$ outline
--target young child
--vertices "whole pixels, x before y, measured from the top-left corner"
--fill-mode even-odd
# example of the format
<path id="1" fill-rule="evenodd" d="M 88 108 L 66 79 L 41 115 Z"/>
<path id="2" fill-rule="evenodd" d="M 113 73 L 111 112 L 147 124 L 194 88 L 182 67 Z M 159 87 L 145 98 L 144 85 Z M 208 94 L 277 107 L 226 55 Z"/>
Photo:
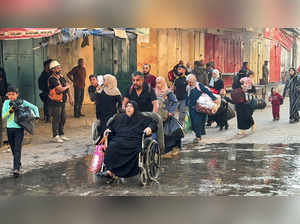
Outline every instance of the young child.
<path id="1" fill-rule="evenodd" d="M 277 88 L 273 87 L 271 90 L 271 96 L 269 97 L 269 101 L 270 101 L 272 105 L 273 121 L 278 121 L 280 118 L 280 106 L 283 99 L 283 98 L 279 93 Z"/>
<path id="2" fill-rule="evenodd" d="M 7 131 L 8 141 L 14 158 L 13 159 L 13 171 L 14 177 L 19 177 L 20 173 L 21 161 L 21 156 L 22 144 L 24 136 L 24 128 L 23 128 L 16 123 L 15 122 L 14 112 L 15 110 L 14 105 L 19 105 L 30 108 L 34 111 L 36 119 L 39 119 L 39 113 L 38 108 L 34 105 L 26 101 L 21 99 L 19 96 L 18 89 L 14 86 L 9 86 L 7 90 L 7 94 L 8 100 L 5 100 L 2 110 L 2 119 L 7 119 Z"/>
<path id="3" fill-rule="evenodd" d="M 227 130 L 229 126 L 228 123 L 227 117 L 228 105 L 229 102 L 232 103 L 232 100 L 228 97 L 226 95 L 226 91 L 225 89 L 221 89 L 220 91 L 221 99 L 221 105 L 219 109 L 215 115 L 214 116 L 214 117 L 216 121 L 218 126 L 219 126 L 219 130 L 222 131 L 225 126 L 225 130 Z"/>
<path id="4" fill-rule="evenodd" d="M 254 74 L 251 70 L 248 75 L 248 77 L 241 78 L 240 82 L 245 84 L 246 86 L 246 90 L 248 91 L 252 89 L 254 84 L 253 80 L 254 76 Z"/>

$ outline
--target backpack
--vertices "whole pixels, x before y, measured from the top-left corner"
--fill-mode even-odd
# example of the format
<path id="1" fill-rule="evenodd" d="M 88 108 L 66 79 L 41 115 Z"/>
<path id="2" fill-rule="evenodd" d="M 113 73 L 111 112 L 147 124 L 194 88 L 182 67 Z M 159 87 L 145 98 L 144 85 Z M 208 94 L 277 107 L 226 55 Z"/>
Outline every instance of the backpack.
<path id="1" fill-rule="evenodd" d="M 59 79 L 52 75 L 51 75 L 48 80 L 49 93 L 48 97 L 53 101 L 62 103 L 63 101 L 63 94 L 61 93 L 57 93 L 56 88 L 50 89 L 50 81 L 49 83 L 50 78 L 54 78 L 57 79 L 57 80 L 60 86 L 61 84 L 61 83 Z"/>
<path id="2" fill-rule="evenodd" d="M 244 96 L 243 92 L 241 88 L 236 88 L 238 89 L 232 89 L 231 94 L 231 98 L 233 103 L 235 104 L 239 104 L 244 102 L 245 100 L 244 101 Z"/>

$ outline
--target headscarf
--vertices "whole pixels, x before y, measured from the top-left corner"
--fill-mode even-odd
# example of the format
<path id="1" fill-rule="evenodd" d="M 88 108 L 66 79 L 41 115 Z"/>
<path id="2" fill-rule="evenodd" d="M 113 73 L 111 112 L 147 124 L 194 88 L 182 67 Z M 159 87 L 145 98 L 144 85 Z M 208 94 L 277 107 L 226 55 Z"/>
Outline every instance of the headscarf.
<path id="1" fill-rule="evenodd" d="M 110 96 L 114 96 L 121 95 L 121 93 L 117 87 L 117 79 L 113 76 L 109 74 L 105 74 L 103 78 L 105 79 L 107 86 L 104 86 L 102 90 L 108 95 Z"/>
<path id="2" fill-rule="evenodd" d="M 138 105 L 136 101 L 131 100 L 125 105 L 127 106 L 128 104 L 132 104 L 134 109 L 134 112 L 132 116 L 131 117 L 127 116 L 126 111 L 125 114 L 126 115 L 124 119 L 125 119 L 126 124 L 130 124 L 131 122 L 135 122 L 137 123 L 139 118 L 138 114 L 139 116 L 140 113 Z"/>
<path id="3" fill-rule="evenodd" d="M 297 74 L 297 72 L 295 68 L 291 68 L 290 67 L 289 72 L 290 77 L 293 77 Z M 290 71 L 291 70 L 295 71 L 294 72 L 294 74 L 295 75 L 291 76 Z"/>
<path id="4" fill-rule="evenodd" d="M 165 95 L 169 90 L 167 84 L 167 83 L 164 77 L 160 76 L 156 78 L 156 82 L 159 81 L 163 82 L 162 83 L 162 87 L 160 90 L 156 84 L 155 92 L 157 96 L 157 97 L 161 97 Z"/>
<path id="5" fill-rule="evenodd" d="M 209 85 L 212 87 L 214 87 L 214 82 L 215 82 L 219 79 L 220 75 L 220 73 L 218 69 L 214 69 L 212 72 L 212 74 L 216 74 L 217 75 L 215 79 L 212 75 Z"/>
<path id="6" fill-rule="evenodd" d="M 188 94 L 188 96 L 190 96 L 191 90 L 195 88 L 196 88 L 196 87 L 198 83 L 195 75 L 193 74 L 189 74 L 186 79 L 188 81 L 192 83 L 192 86 L 188 85 L 186 89 Z"/>
<path id="7" fill-rule="evenodd" d="M 140 113 L 139 107 L 137 102 L 133 100 L 129 100 L 127 104 L 129 104 L 129 103 L 133 105 L 134 109 L 134 115 L 138 114 L 139 113 Z"/>
<path id="8" fill-rule="evenodd" d="M 197 84 L 197 80 L 195 75 L 193 74 L 189 74 L 186 79 L 188 81 L 192 83 L 194 85 L 190 86 L 192 90 L 194 88 L 195 88 Z"/>

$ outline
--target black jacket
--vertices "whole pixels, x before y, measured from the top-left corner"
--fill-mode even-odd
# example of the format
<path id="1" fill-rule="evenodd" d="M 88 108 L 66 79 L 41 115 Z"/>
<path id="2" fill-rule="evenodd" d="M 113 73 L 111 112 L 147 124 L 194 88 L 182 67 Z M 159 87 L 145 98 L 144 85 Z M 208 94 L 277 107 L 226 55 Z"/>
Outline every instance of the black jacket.
<path id="1" fill-rule="evenodd" d="M 214 90 L 221 91 L 219 90 L 224 89 L 224 81 L 222 79 L 218 79 L 218 80 L 214 82 L 214 86 L 213 87 L 211 86 L 209 87 L 216 89 Z"/>
<path id="2" fill-rule="evenodd" d="M 44 93 L 48 93 L 47 94 L 49 93 L 48 80 L 50 76 L 50 74 L 44 71 L 43 71 L 40 76 L 38 81 L 39 85 L 39 89 Z"/>

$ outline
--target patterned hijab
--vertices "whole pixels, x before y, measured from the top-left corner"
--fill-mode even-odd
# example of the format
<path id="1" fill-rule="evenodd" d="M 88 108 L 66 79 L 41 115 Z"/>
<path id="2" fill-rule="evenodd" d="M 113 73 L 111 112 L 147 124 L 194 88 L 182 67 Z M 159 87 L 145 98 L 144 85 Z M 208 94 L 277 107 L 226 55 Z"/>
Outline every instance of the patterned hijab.
<path id="1" fill-rule="evenodd" d="M 103 88 L 102 90 L 108 95 L 110 96 L 114 96 L 121 95 L 121 93 L 117 87 L 117 79 L 113 76 L 109 74 L 105 74 L 107 75 L 104 75 L 103 79 L 105 80 L 106 84 Z"/>

